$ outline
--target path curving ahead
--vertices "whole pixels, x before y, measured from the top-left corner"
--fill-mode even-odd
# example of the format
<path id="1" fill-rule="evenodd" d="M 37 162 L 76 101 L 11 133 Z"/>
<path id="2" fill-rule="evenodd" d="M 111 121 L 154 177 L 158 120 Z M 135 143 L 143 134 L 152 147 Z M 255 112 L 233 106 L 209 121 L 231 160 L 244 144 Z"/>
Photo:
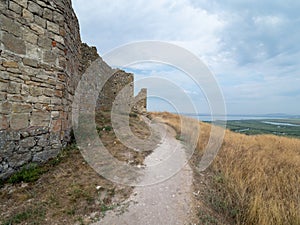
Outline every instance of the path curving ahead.
<path id="1" fill-rule="evenodd" d="M 171 128 L 163 124 L 159 124 L 156 129 L 162 136 L 162 140 L 158 147 L 145 160 L 145 165 L 144 184 L 148 181 L 152 182 L 155 177 L 159 180 L 165 180 L 156 184 L 145 186 L 135 187 L 131 196 L 126 202 L 129 206 L 121 214 L 119 208 L 106 213 L 105 217 L 95 224 L 112 225 L 177 225 L 185 225 L 192 224 L 194 216 L 193 210 L 192 189 L 193 173 L 187 161 L 184 147 L 181 142 L 175 139 L 175 131 Z M 170 175 L 179 170 L 176 174 L 170 177 Z"/>

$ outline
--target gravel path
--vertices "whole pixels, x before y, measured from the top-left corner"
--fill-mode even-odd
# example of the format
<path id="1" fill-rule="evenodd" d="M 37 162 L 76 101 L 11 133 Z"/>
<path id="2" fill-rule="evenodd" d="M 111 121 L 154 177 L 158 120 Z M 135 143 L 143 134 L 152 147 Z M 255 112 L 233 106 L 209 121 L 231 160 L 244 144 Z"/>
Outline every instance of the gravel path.
<path id="1" fill-rule="evenodd" d="M 94 224 L 121 225 L 125 224 L 132 225 L 180 225 L 191 224 L 194 217 L 192 199 L 192 188 L 193 174 L 191 169 L 187 162 L 184 147 L 181 142 L 175 139 L 175 131 L 165 125 L 161 124 L 155 127 L 162 137 L 162 140 L 158 147 L 145 160 L 145 172 L 143 180 L 140 184 L 153 184 L 143 186 L 135 187 L 133 194 L 124 204 L 127 208 L 118 208 L 112 211 L 107 212 L 105 217 L 100 221 Z"/>

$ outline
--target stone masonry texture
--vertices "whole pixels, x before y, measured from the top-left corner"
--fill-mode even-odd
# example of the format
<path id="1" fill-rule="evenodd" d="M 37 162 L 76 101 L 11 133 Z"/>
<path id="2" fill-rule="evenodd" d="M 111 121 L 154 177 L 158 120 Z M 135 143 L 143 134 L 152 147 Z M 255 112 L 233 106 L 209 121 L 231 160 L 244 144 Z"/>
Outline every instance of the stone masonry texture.
<path id="1" fill-rule="evenodd" d="M 71 104 L 75 89 L 80 77 L 79 71 L 80 61 L 80 50 L 81 42 L 78 21 L 73 11 L 70 0 L 0 0 L 0 55 L 0 99 L 0 178 L 6 178 L 24 165 L 31 162 L 43 162 L 56 155 L 69 140 L 71 128 Z"/>
<path id="2" fill-rule="evenodd" d="M 17 171 L 23 166 L 31 162 L 42 163 L 57 155 L 60 151 L 70 140 L 70 135 L 72 128 L 71 108 L 76 87 L 83 73 L 92 62 L 99 57 L 96 48 L 81 43 L 78 20 L 72 8 L 70 0 L 0 0 L 0 128 L 0 179 L 5 179 Z M 133 98 L 133 92 L 133 75 L 120 70 L 113 70 L 103 61 L 103 67 L 114 74 L 105 85 L 99 96 L 97 108 L 101 110 L 111 110 L 112 101 L 124 85 L 130 84 L 132 88 L 123 98 Z M 139 107 L 145 109 L 146 105 Z M 144 100 L 142 104 L 147 104 Z"/>

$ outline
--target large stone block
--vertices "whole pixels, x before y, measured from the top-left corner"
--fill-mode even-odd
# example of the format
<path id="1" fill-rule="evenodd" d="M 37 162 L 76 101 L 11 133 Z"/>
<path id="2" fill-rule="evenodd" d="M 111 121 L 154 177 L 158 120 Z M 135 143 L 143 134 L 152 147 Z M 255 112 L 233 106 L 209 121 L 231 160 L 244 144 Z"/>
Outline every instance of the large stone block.
<path id="1" fill-rule="evenodd" d="M 10 33 L 16 36 L 21 37 L 22 32 L 21 25 L 12 19 L 7 17 L 3 15 L 0 16 L 1 28 L 9 33 Z"/>
<path id="2" fill-rule="evenodd" d="M 15 113 L 28 113 L 32 112 L 32 106 L 31 104 L 17 103 L 13 103 L 12 106 L 12 112 Z"/>
<path id="3" fill-rule="evenodd" d="M 29 113 L 13 113 L 11 114 L 11 118 L 10 125 L 11 129 L 16 130 L 18 130 L 26 128 L 29 126 Z"/>
<path id="4" fill-rule="evenodd" d="M 13 11 L 18 14 L 21 14 L 22 10 L 22 7 L 18 4 L 14 3 L 16 2 L 10 1 L 9 2 L 9 9 Z"/>
<path id="5" fill-rule="evenodd" d="M 44 146 L 49 146 L 49 142 L 50 144 L 49 139 L 49 134 L 45 134 L 40 136 L 39 135 L 37 145 L 39 146 L 46 147 Z"/>
<path id="6" fill-rule="evenodd" d="M 8 72 L 4 71 L 1 71 L 0 76 L 1 80 L 0 78 L 0 82 L 8 82 L 6 81 L 11 80 L 9 79 L 10 77 L 10 76 Z M 2 69 L 4 70 L 4 68 Z"/>
<path id="7" fill-rule="evenodd" d="M 53 11 L 51 9 L 45 8 L 44 11 L 43 17 L 48 20 L 52 21 L 53 19 Z"/>
<path id="8" fill-rule="evenodd" d="M 62 36 L 58 35 L 54 35 L 54 40 L 57 42 L 62 44 L 63 46 L 65 44 L 64 39 Z"/>
<path id="9" fill-rule="evenodd" d="M 0 91 L 5 91 L 3 92 L 7 91 L 8 85 L 8 83 L 6 82 L 2 82 L 0 79 Z"/>
<path id="10" fill-rule="evenodd" d="M 43 94 L 43 88 L 35 86 L 31 86 L 29 89 L 29 91 L 30 95 L 35 97 L 42 96 Z"/>
<path id="11" fill-rule="evenodd" d="M 9 116 L 7 115 L 0 114 L 0 130 L 4 130 L 9 128 Z"/>
<path id="12" fill-rule="evenodd" d="M 46 28 L 46 20 L 39 16 L 35 15 L 34 17 L 34 21 L 35 23 L 43 28 Z"/>
<path id="13" fill-rule="evenodd" d="M 23 38 L 25 41 L 35 45 L 37 45 L 38 35 L 37 35 L 30 29 L 26 29 L 28 28 L 24 29 L 23 36 Z"/>
<path id="14" fill-rule="evenodd" d="M 2 40 L 5 48 L 6 49 L 13 52 L 17 54 L 26 54 L 26 46 L 24 40 L 17 38 L 13 35 L 5 32 L 3 32 Z"/>
<path id="15" fill-rule="evenodd" d="M 35 24 L 31 24 L 30 27 L 33 31 L 34 31 L 39 35 L 44 35 L 45 31 L 42 27 Z"/>
<path id="16" fill-rule="evenodd" d="M 64 90 L 65 86 L 65 85 L 61 83 L 57 83 L 59 84 L 56 84 L 56 89 L 59 90 Z"/>
<path id="17" fill-rule="evenodd" d="M 36 141 L 35 141 L 34 137 L 29 137 L 27 138 L 26 138 L 20 141 L 19 143 L 20 147 L 26 148 L 30 148 L 36 145 Z"/>
<path id="18" fill-rule="evenodd" d="M 42 72 L 38 74 L 37 73 L 36 78 L 42 79 L 41 80 L 41 82 L 47 82 L 50 77 L 46 74 Z"/>
<path id="19" fill-rule="evenodd" d="M 50 51 L 46 51 L 45 53 L 44 51 L 43 61 L 46 63 L 52 64 L 56 64 L 57 58 L 57 54 L 54 53 Z"/>
<path id="20" fill-rule="evenodd" d="M 64 16 L 60 13 L 56 11 L 54 11 L 53 14 L 53 22 L 60 25 L 61 27 L 64 23 Z"/>
<path id="21" fill-rule="evenodd" d="M 54 78 L 49 77 L 47 81 L 48 83 L 54 86 L 57 84 L 57 80 Z"/>
<path id="22" fill-rule="evenodd" d="M 52 97 L 53 97 L 55 93 L 55 90 L 47 88 L 45 88 L 43 89 L 43 93 L 45 96 Z"/>
<path id="23" fill-rule="evenodd" d="M 53 7 L 55 3 L 54 4 L 55 0 L 54 2 L 50 0 L 35 0 L 35 2 L 41 6 L 41 7 L 45 9 L 45 8 L 49 8 L 53 9 Z"/>
<path id="24" fill-rule="evenodd" d="M 38 15 L 41 16 L 43 15 L 43 8 L 41 7 L 37 4 L 31 1 L 28 3 L 28 10 L 33 13 Z"/>
<path id="25" fill-rule="evenodd" d="M 7 8 L 7 4 L 6 0 L 1 0 L 0 3 L 0 8 L 1 12 L 2 10 L 6 10 Z"/>
<path id="26" fill-rule="evenodd" d="M 20 167 L 24 165 L 30 161 L 32 157 L 31 152 L 30 152 L 23 154 L 19 154 L 15 153 L 13 156 L 8 159 L 8 160 L 10 167 L 15 168 L 16 168 Z"/>
<path id="27" fill-rule="evenodd" d="M 3 114 L 10 114 L 12 109 L 12 104 L 10 102 L 6 101 L 1 103 L 0 104 L 0 113 Z"/>
<path id="28" fill-rule="evenodd" d="M 51 102 L 51 97 L 49 97 L 42 95 L 43 96 L 39 96 L 37 102 L 46 104 L 50 104 Z"/>
<path id="29" fill-rule="evenodd" d="M 58 90 L 55 91 L 55 96 L 61 98 L 63 97 L 63 92 Z"/>
<path id="30" fill-rule="evenodd" d="M 7 68 L 7 72 L 9 72 L 13 74 L 22 74 L 20 70 L 16 68 Z M 22 79 L 24 77 L 20 76 L 18 76 Z"/>
<path id="31" fill-rule="evenodd" d="M 0 101 L 4 102 L 7 98 L 7 93 L 3 92 L 0 92 Z"/>
<path id="32" fill-rule="evenodd" d="M 7 101 L 12 102 L 25 102 L 25 100 L 24 96 L 23 96 L 16 94 L 7 94 Z"/>
<path id="33" fill-rule="evenodd" d="M 28 43 L 26 43 L 26 49 L 27 49 L 26 53 L 27 57 L 29 57 L 33 59 L 38 60 L 40 59 L 40 53 L 41 55 L 40 51 L 41 52 L 39 48 L 38 47 L 38 46 Z"/>
<path id="34" fill-rule="evenodd" d="M 33 22 L 34 21 L 34 17 L 33 13 L 32 13 L 26 9 L 23 9 L 22 13 L 22 17 L 28 22 Z"/>
<path id="35" fill-rule="evenodd" d="M 27 95 L 26 102 L 29 103 L 34 103 L 38 102 L 38 97 L 28 96 Z"/>
<path id="36" fill-rule="evenodd" d="M 25 8 L 27 8 L 27 6 L 28 0 L 12 0 L 14 1 L 20 5 Z"/>
<path id="37" fill-rule="evenodd" d="M 41 163 L 46 161 L 57 156 L 59 152 L 59 149 L 49 149 L 45 148 L 47 149 L 41 152 L 36 153 L 33 158 L 32 161 L 35 162 Z"/>
<path id="38" fill-rule="evenodd" d="M 47 30 L 57 34 L 59 34 L 59 25 L 55 23 L 48 21 L 47 22 Z"/>
<path id="39" fill-rule="evenodd" d="M 7 90 L 8 93 L 13 94 L 20 94 L 21 90 L 21 85 L 20 83 L 10 82 L 9 82 Z"/>
<path id="40" fill-rule="evenodd" d="M 38 61 L 33 59 L 25 58 L 23 58 L 23 63 L 24 65 L 36 68 L 38 67 Z"/>
<path id="41" fill-rule="evenodd" d="M 41 70 L 37 68 L 27 67 L 23 67 L 22 69 L 22 73 L 23 75 L 27 75 L 31 77 L 33 77 L 37 75 L 40 71 Z M 26 84 L 31 85 L 38 85 L 40 84 L 30 81 L 26 81 Z"/>
<path id="42" fill-rule="evenodd" d="M 5 61 L 1 64 L 5 67 L 8 68 L 18 68 L 18 62 L 12 61 Z"/>
<path id="43" fill-rule="evenodd" d="M 8 141 L 6 138 L 5 140 L 0 142 L 1 143 L 0 148 L 0 157 L 3 158 L 7 158 L 11 157 L 13 153 L 17 148 L 17 146 L 14 141 Z M 0 132 L 4 132 L 5 131 L 0 131 Z"/>
<path id="44" fill-rule="evenodd" d="M 10 76 L 9 79 L 11 82 L 24 83 L 24 78 L 25 80 L 26 76 L 24 76 L 19 73 L 13 74 L 15 73 L 9 73 Z"/>
<path id="45" fill-rule="evenodd" d="M 58 120 L 52 120 L 51 125 L 51 131 L 54 132 L 58 132 L 62 130 L 62 120 L 60 119 L 56 119 Z"/>
<path id="46" fill-rule="evenodd" d="M 51 50 L 52 46 L 52 40 L 47 37 L 40 37 L 38 40 L 38 46 L 42 47 L 44 49 Z"/>
<path id="47" fill-rule="evenodd" d="M 29 94 L 29 86 L 25 84 L 22 84 L 21 93 L 21 95 L 26 96 L 30 95 Z"/>
<path id="48" fill-rule="evenodd" d="M 50 112 L 46 111 L 33 111 L 32 114 L 30 122 L 31 127 L 32 126 L 37 126 L 44 127 L 49 126 L 50 122 Z"/>
<path id="49" fill-rule="evenodd" d="M 7 10 L 6 13 L 7 16 L 11 18 L 19 18 L 19 14 L 15 13 L 14 11 L 10 10 Z M 8 1 L 10 0 L 6 0 Z M 8 7 L 6 8 L 8 9 Z"/>

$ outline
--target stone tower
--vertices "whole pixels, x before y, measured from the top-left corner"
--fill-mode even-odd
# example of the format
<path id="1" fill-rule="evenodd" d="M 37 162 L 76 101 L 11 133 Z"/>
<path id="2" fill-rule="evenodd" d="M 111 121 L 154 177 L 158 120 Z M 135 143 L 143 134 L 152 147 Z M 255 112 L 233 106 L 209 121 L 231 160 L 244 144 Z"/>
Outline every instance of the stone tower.
<path id="1" fill-rule="evenodd" d="M 79 33 L 79 25 L 70 0 L 0 0 L 0 55 L 0 162 L 0 178 L 6 178 L 21 166 L 30 162 L 42 162 L 56 155 L 62 147 L 69 141 L 71 126 L 71 104 L 75 89 L 80 77 L 79 69 L 81 40 Z"/>

